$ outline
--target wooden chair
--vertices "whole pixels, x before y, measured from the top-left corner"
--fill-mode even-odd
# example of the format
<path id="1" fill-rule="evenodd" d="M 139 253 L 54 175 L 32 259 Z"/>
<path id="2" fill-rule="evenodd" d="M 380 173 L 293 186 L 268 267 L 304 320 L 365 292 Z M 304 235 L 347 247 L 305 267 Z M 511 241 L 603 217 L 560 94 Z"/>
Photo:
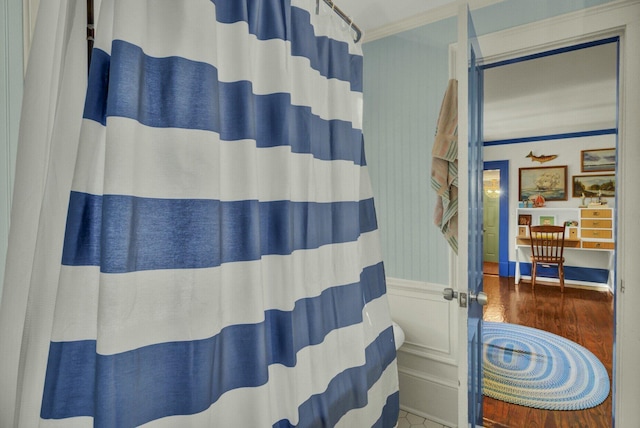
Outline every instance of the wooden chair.
<path id="1" fill-rule="evenodd" d="M 565 226 L 553 226 L 547 225 L 533 226 L 529 226 L 531 249 L 531 264 L 532 262 L 531 276 L 532 288 L 535 287 L 536 273 L 538 264 L 547 265 L 558 265 L 558 277 L 560 282 L 561 292 L 564 292 L 564 259 L 563 255 L 565 240 Z"/>

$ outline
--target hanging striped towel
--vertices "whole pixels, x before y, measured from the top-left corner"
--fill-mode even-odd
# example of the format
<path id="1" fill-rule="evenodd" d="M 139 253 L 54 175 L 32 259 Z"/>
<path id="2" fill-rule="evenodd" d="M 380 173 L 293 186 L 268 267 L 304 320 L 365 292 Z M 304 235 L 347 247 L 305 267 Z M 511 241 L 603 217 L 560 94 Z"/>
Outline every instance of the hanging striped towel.
<path id="1" fill-rule="evenodd" d="M 432 161 L 431 184 L 437 195 L 436 209 L 434 215 L 434 223 L 438 226 L 457 255 L 458 249 L 458 214 L 458 162 L 457 158 L 458 152 L 457 121 L 457 80 L 450 78 L 442 104 L 437 124 L 434 145 L 432 151 Z"/>

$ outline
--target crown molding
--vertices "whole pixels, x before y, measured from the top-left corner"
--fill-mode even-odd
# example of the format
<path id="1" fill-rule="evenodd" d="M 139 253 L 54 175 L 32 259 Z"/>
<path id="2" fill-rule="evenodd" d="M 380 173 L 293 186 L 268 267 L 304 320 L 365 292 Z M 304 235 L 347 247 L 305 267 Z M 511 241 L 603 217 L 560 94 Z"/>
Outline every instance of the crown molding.
<path id="1" fill-rule="evenodd" d="M 620 34 L 622 28 L 630 21 L 634 19 L 634 7 L 640 4 L 640 0 L 618 0 L 552 17 L 547 19 L 484 35 L 479 37 L 482 48 L 482 63 L 487 64 L 572 45 L 578 43 L 595 40 Z"/>
<path id="2" fill-rule="evenodd" d="M 408 18 L 368 31 L 363 35 L 363 43 L 367 43 L 376 40 L 396 34 L 416 28 L 445 19 L 457 16 L 460 1 L 454 1 L 452 3 L 420 13 Z M 503 1 L 505 0 L 473 0 L 469 2 L 469 6 L 472 10 L 483 8 Z"/>

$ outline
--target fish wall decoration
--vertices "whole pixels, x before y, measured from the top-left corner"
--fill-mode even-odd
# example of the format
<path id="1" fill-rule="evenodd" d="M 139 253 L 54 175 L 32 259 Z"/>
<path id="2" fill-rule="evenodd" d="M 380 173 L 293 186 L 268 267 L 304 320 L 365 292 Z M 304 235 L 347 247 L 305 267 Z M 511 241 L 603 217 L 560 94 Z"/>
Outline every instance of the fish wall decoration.
<path id="1" fill-rule="evenodd" d="M 557 155 L 547 155 L 535 156 L 531 150 L 530 153 L 525 157 L 530 158 L 531 158 L 532 162 L 537 161 L 541 163 L 547 162 L 557 158 L 559 156 Z"/>

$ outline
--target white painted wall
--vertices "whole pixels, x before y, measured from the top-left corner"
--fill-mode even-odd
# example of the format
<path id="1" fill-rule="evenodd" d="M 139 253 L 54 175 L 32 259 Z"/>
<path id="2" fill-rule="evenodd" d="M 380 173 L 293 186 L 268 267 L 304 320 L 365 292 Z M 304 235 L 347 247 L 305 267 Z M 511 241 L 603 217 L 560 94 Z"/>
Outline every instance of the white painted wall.
<path id="1" fill-rule="evenodd" d="M 526 168 L 542 166 L 557 166 L 566 165 L 568 178 L 568 201 L 546 201 L 546 206 L 555 208 L 564 207 L 579 207 L 581 199 L 571 197 L 572 175 L 586 175 L 581 172 L 580 151 L 588 149 L 607 148 L 616 147 L 616 135 L 596 136 L 556 140 L 550 140 L 526 143 L 510 144 L 485 147 L 484 154 L 485 161 L 504 160 L 509 160 L 509 243 L 514 243 L 517 232 L 517 220 L 519 172 L 519 168 Z M 541 164 L 525 157 L 531 151 L 536 155 L 559 155 L 555 160 Z M 509 261 L 515 261 L 515 246 L 509 245 Z M 614 201 L 608 201 L 613 207 Z"/>
<path id="2" fill-rule="evenodd" d="M 614 42 L 606 44 L 487 69 L 485 73 L 484 98 L 484 132 L 486 141 L 504 140 L 576 132 L 584 132 L 616 128 L 617 114 L 617 46 Z M 567 189 L 568 197 L 566 201 L 548 201 L 545 205 L 551 208 L 572 208 L 580 206 L 580 198 L 572 197 L 572 179 L 574 175 L 599 174 L 581 171 L 581 151 L 589 149 L 615 148 L 617 143 L 615 134 L 596 136 L 485 146 L 484 161 L 509 160 L 509 243 L 515 242 L 517 218 L 516 210 L 519 202 L 519 168 L 567 166 Z M 557 159 L 541 163 L 525 157 L 530 152 L 537 156 L 546 155 L 557 155 Z M 515 261 L 515 246 L 509 245 L 509 261 Z M 612 197 L 608 202 L 609 206 L 616 206 Z"/>

